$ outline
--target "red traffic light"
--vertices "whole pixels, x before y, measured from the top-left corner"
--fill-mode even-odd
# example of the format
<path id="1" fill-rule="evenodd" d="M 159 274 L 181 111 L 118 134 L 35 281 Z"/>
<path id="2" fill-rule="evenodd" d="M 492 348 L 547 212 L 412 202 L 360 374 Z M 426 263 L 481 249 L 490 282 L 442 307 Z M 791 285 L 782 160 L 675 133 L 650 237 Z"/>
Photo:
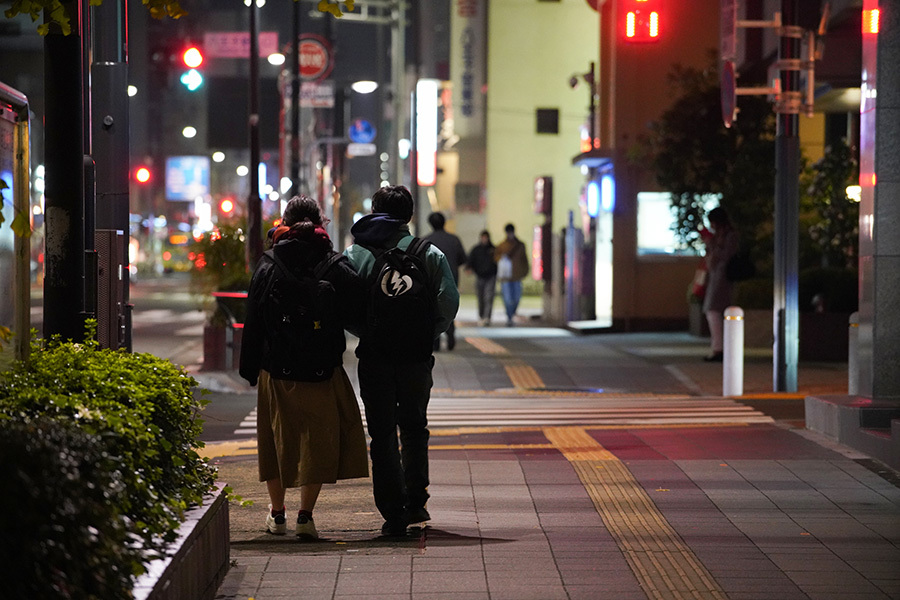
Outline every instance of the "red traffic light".
<path id="1" fill-rule="evenodd" d="M 659 40 L 660 28 L 659 0 L 629 0 L 625 14 L 624 32 L 626 41 L 631 42 L 654 42 Z"/>
<path id="2" fill-rule="evenodd" d="M 151 178 L 151 173 L 149 169 L 145 166 L 141 166 L 136 169 L 134 173 L 134 178 L 137 182 L 141 184 L 145 184 L 149 182 Z"/>
<path id="3" fill-rule="evenodd" d="M 230 198 L 224 198 L 220 203 L 219 207 L 221 212 L 222 213 L 227 215 L 232 213 L 235 207 L 233 200 Z"/>
<path id="4" fill-rule="evenodd" d="M 196 68 L 203 64 L 204 58 L 202 53 L 196 46 L 191 46 L 184 51 L 182 55 L 182 60 L 185 66 L 189 68 Z"/>

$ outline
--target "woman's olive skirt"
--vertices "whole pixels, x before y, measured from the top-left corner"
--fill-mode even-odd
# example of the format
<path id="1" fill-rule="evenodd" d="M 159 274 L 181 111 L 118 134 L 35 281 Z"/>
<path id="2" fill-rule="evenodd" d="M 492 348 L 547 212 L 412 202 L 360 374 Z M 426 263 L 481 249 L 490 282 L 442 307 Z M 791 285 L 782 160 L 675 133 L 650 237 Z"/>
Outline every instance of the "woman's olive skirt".
<path id="1" fill-rule="evenodd" d="M 336 367 L 331 379 L 321 382 L 299 382 L 275 379 L 263 370 L 259 376 L 257 418 L 259 475 L 260 482 L 279 478 L 285 488 L 289 488 L 318 483 L 333 483 L 340 479 L 368 477 L 367 447 L 358 404 L 351 384 L 343 367 Z"/>

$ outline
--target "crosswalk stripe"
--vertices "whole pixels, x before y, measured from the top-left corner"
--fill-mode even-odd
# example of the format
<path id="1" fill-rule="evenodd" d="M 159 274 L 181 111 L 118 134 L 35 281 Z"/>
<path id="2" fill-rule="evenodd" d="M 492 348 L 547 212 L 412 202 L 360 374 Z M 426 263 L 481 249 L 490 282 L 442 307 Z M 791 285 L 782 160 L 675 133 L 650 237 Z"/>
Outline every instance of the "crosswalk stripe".
<path id="1" fill-rule="evenodd" d="M 517 398 L 459 398 L 434 397 L 429 404 L 428 417 L 430 428 L 466 427 L 556 426 L 570 425 L 601 426 L 645 426 L 773 423 L 773 419 L 749 406 L 740 404 L 729 398 L 676 397 L 672 398 L 640 397 L 604 397 L 594 394 L 592 397 L 572 398 L 521 397 Z M 234 431 L 235 436 L 256 436 L 257 417 L 255 407 Z M 361 405 L 360 410 L 365 424 L 365 411 Z"/>

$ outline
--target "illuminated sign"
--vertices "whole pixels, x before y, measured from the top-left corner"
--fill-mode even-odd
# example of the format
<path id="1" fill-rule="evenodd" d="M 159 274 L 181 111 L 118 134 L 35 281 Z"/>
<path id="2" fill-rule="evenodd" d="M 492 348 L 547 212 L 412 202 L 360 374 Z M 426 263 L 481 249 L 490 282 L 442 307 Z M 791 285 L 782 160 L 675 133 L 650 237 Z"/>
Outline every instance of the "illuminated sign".
<path id="1" fill-rule="evenodd" d="M 434 186 L 436 181 L 436 162 L 438 123 L 438 79 L 421 79 L 416 84 L 416 147 L 417 183 L 421 186 Z"/>

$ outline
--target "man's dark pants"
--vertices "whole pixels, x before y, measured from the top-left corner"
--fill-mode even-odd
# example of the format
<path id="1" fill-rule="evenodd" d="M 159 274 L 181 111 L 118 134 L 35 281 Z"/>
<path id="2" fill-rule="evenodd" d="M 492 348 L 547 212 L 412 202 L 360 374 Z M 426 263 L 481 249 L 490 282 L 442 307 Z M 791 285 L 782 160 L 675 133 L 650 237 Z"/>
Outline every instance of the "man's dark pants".
<path id="1" fill-rule="evenodd" d="M 434 356 L 422 362 L 398 364 L 394 362 L 368 358 L 360 358 L 358 366 L 360 393 L 365 409 L 367 426 L 371 441 L 370 449 L 375 505 L 387 522 L 405 519 L 405 511 L 423 508 L 429 497 L 428 450 L 427 408 L 433 383 L 432 372 Z M 398 426 L 400 432 L 398 447 Z"/>

